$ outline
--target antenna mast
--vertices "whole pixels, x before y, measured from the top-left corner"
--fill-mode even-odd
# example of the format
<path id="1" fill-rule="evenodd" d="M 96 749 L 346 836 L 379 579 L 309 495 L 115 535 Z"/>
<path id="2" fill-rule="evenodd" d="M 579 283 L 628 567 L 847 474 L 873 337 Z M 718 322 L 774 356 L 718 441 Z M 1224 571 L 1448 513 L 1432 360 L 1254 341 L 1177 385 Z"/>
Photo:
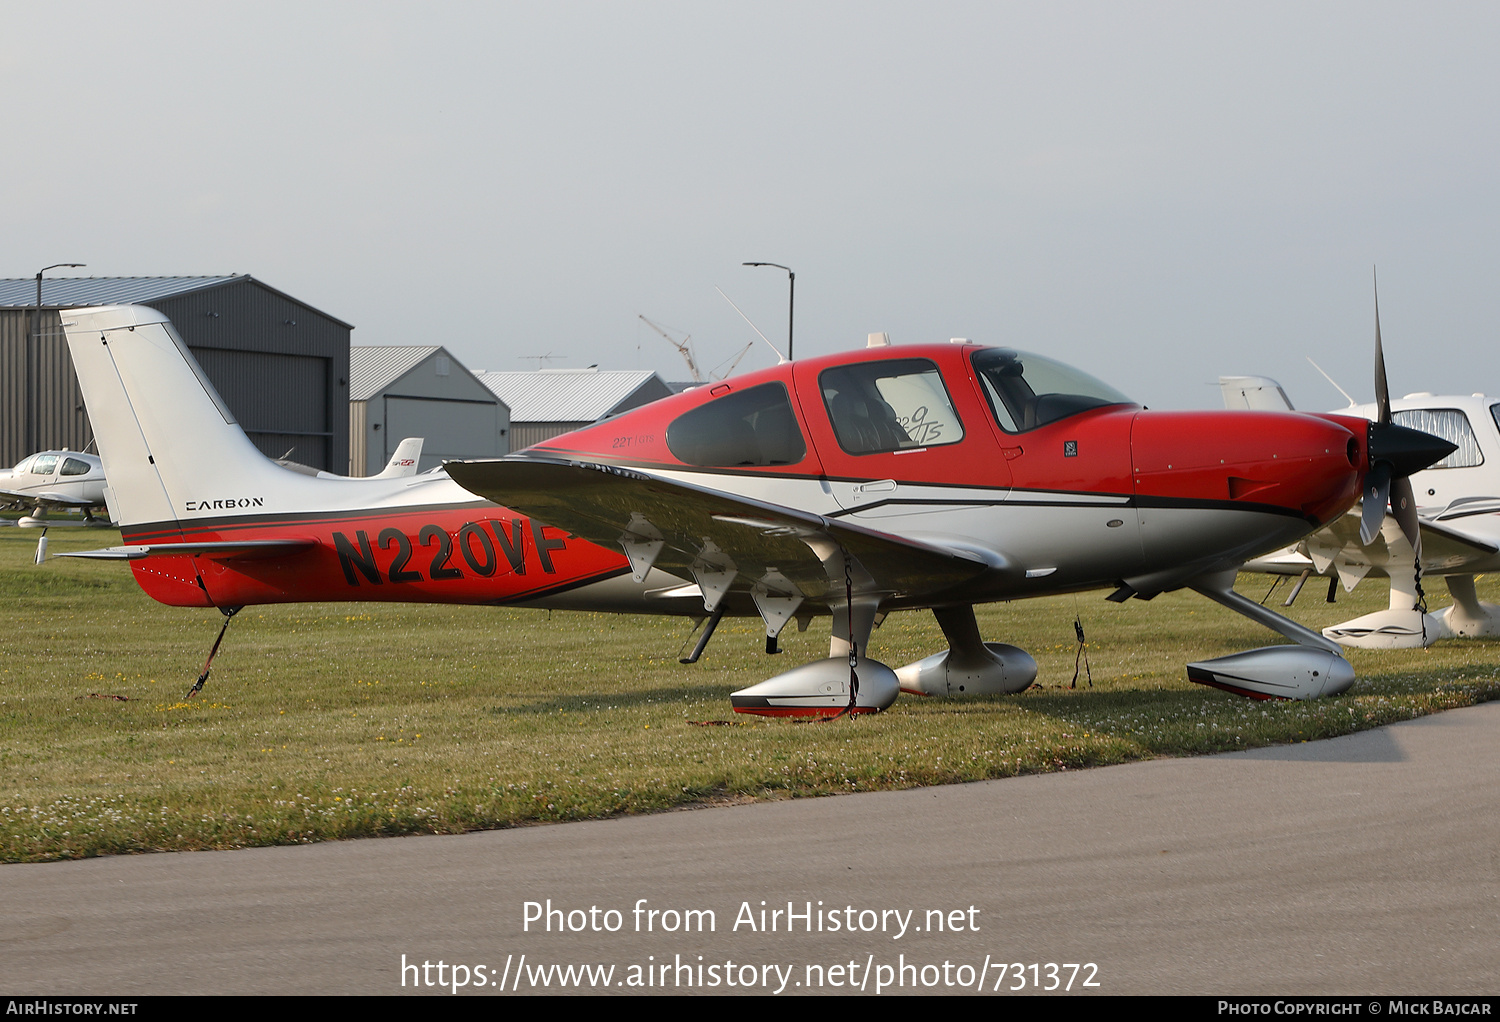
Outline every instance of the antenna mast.
<path id="1" fill-rule="evenodd" d="M 517 360 L 537 360 L 537 370 L 545 368 L 546 362 L 552 360 L 560 360 L 568 357 L 555 355 L 549 352 L 548 354 L 517 356 Z"/>

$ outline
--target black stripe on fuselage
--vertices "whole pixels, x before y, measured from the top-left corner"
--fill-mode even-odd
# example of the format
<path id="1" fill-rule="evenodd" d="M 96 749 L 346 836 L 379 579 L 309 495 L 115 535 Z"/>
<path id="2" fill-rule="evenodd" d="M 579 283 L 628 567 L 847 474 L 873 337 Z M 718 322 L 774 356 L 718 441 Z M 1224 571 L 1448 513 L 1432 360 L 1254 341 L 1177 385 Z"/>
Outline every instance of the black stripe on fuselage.
<path id="1" fill-rule="evenodd" d="M 487 500 L 477 499 L 463 504 L 443 503 L 317 512 L 291 512 L 251 515 L 221 516 L 174 521 L 144 523 L 122 527 L 122 533 L 133 542 L 148 542 L 158 539 L 175 539 L 180 536 L 190 538 L 199 533 L 216 533 L 245 528 L 294 528 L 299 525 L 334 525 L 407 515 L 508 509 Z M 511 512 L 514 517 L 524 518 L 529 517 L 518 512 Z"/>
<path id="2" fill-rule="evenodd" d="M 1156 497 L 1090 493 L 1086 491 L 1075 491 L 1095 497 L 1120 497 L 1117 501 L 1050 499 L 1021 496 L 1003 500 L 987 500 L 927 498 L 889 498 L 827 513 L 825 517 L 838 518 L 862 513 L 886 506 L 1010 507 L 1054 507 L 1063 508 L 1200 509 L 1246 511 L 1300 519 L 1314 526 L 1325 524 L 1299 510 L 1276 505 L 1224 499 Z M 1031 491 L 1011 491 L 1024 494 Z"/>

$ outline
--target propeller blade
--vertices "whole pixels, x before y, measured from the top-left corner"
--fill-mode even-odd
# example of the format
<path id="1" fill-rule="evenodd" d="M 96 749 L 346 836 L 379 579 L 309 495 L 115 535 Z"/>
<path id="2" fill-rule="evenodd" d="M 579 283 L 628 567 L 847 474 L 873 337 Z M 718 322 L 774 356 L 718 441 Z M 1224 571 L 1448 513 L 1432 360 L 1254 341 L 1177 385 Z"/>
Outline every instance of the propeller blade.
<path id="1" fill-rule="evenodd" d="M 1391 488 L 1390 499 L 1392 513 L 1401 527 L 1403 534 L 1414 550 L 1419 564 L 1421 555 L 1421 539 L 1420 524 L 1417 513 L 1415 495 L 1409 479 L 1404 476 L 1394 480 Z"/>
<path id="2" fill-rule="evenodd" d="M 1393 512 L 1406 538 L 1416 552 L 1420 565 L 1420 524 L 1417 516 L 1415 495 L 1408 476 L 1440 461 L 1458 448 L 1446 440 L 1393 423 L 1381 333 L 1378 300 L 1378 277 L 1372 267 L 1375 307 L 1375 357 L 1374 378 L 1378 416 L 1368 431 L 1369 470 L 1366 475 L 1362 497 L 1360 541 L 1368 546 L 1380 530 L 1388 505 Z"/>
<path id="3" fill-rule="evenodd" d="M 1383 425 L 1391 422 L 1392 418 L 1385 363 L 1382 346 L 1378 305 L 1378 277 L 1375 281 L 1375 387 L 1378 410 L 1378 422 Z"/>
<path id="4" fill-rule="evenodd" d="M 1391 463 L 1381 460 L 1372 466 L 1366 477 L 1362 497 L 1362 504 L 1360 538 L 1362 544 L 1369 545 L 1380 530 L 1389 501 L 1392 475 Z"/>

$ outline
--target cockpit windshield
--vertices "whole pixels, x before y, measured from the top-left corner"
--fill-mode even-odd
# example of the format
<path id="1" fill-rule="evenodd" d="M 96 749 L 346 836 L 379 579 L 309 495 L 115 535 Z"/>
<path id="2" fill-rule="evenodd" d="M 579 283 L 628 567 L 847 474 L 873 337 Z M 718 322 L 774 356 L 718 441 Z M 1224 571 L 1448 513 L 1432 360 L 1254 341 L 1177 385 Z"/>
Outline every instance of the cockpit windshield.
<path id="1" fill-rule="evenodd" d="M 1074 368 L 1041 356 L 1005 348 L 987 348 L 974 353 L 972 360 L 996 419 L 1007 433 L 1025 432 L 1087 410 L 1111 405 L 1132 403 L 1129 398 L 1100 381 Z"/>

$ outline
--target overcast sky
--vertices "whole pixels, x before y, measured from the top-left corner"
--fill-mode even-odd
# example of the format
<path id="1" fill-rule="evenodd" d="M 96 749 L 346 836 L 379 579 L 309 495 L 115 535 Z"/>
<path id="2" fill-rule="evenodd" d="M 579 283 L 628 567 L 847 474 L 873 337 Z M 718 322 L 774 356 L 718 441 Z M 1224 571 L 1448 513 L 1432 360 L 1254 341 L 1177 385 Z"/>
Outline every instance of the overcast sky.
<path id="1" fill-rule="evenodd" d="M 721 286 L 775 342 L 786 339 L 786 275 L 743 260 L 784 262 L 797 272 L 796 353 L 806 356 L 851 348 L 883 329 L 898 343 L 962 337 L 1046 353 L 1083 367 L 1154 407 L 1217 407 L 1220 372 L 1277 376 L 1301 408 L 1343 403 L 1302 358 L 1308 353 L 1362 401 L 1371 393 L 1371 266 L 1380 268 L 1382 323 L 1394 391 L 1500 392 L 1500 58 L 1500 5 L 1473 3 L 757 3 L 5 4 L 0 78 L 6 141 L 0 149 L 6 212 L 0 276 L 30 276 L 48 262 L 83 261 L 94 276 L 249 273 L 355 326 L 354 343 L 444 343 L 471 368 L 522 369 L 550 351 L 553 366 L 653 367 L 672 380 L 687 377 L 680 358 L 637 314 L 690 334 L 705 369 L 729 359 L 755 335 L 713 289 Z M 741 369 L 775 361 L 760 341 Z"/>

